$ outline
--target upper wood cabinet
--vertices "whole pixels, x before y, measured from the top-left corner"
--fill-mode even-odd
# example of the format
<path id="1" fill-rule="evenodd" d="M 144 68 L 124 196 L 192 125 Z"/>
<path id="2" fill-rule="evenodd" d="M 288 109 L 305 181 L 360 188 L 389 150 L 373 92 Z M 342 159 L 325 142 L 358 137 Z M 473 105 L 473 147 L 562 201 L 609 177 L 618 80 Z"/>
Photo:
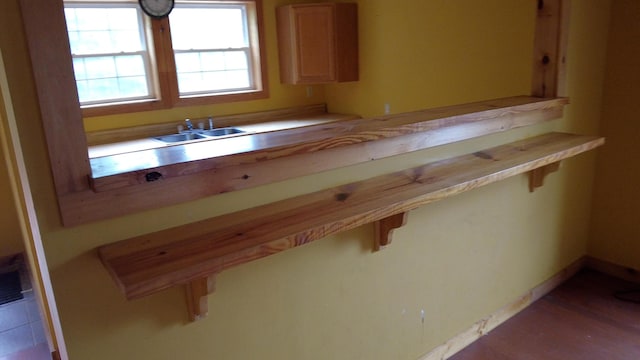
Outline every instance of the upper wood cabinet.
<path id="1" fill-rule="evenodd" d="M 277 23 L 280 63 L 280 75 L 282 83 L 291 84 L 315 84 L 352 81 L 358 81 L 358 58 L 357 5 L 353 3 L 314 3 L 312 4 L 298 4 L 282 6 L 277 9 Z"/>

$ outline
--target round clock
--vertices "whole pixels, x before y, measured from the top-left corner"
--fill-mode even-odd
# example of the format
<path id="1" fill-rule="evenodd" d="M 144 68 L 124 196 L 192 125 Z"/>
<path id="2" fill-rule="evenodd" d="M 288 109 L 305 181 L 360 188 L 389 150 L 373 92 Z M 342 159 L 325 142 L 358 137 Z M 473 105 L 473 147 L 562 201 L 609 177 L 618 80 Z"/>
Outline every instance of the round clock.
<path id="1" fill-rule="evenodd" d="M 139 0 L 140 7 L 145 13 L 151 17 L 156 18 L 163 18 L 169 15 L 172 10 L 174 6 L 174 0 Z"/>

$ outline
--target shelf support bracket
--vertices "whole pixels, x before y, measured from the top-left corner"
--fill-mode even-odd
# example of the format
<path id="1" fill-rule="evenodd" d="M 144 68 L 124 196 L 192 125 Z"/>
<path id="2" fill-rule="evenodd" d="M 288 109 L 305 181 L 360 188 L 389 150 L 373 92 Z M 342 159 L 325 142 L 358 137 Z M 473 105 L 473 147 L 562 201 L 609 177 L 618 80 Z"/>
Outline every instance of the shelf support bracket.
<path id="1" fill-rule="evenodd" d="M 534 192 L 536 188 L 540 187 L 544 185 L 544 180 L 546 176 L 554 172 L 558 171 L 560 165 L 560 161 L 552 163 L 535 169 L 529 172 L 529 191 Z"/>
<path id="2" fill-rule="evenodd" d="M 208 295 L 213 293 L 215 290 L 215 274 L 209 276 L 197 279 L 186 284 L 185 288 L 190 321 L 197 321 L 206 317 L 208 313 Z"/>
<path id="3" fill-rule="evenodd" d="M 374 223 L 375 231 L 374 247 L 374 251 L 378 251 L 383 249 L 387 246 L 392 242 L 392 231 L 405 225 L 407 221 L 408 212 L 402 212 L 377 221 Z"/>

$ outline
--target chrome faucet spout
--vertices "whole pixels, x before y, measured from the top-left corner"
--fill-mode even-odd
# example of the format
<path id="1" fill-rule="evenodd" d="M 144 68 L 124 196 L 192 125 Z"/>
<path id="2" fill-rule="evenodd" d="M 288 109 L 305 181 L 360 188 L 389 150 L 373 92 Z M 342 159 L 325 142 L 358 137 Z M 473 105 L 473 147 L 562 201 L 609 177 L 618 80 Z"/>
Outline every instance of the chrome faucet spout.
<path id="1" fill-rule="evenodd" d="M 190 119 L 186 118 L 188 119 L 185 119 L 186 126 L 189 131 L 193 130 L 193 126 Z"/>
<path id="2" fill-rule="evenodd" d="M 210 115 L 209 119 L 208 117 L 209 129 L 212 130 L 214 129 L 213 119 Z"/>

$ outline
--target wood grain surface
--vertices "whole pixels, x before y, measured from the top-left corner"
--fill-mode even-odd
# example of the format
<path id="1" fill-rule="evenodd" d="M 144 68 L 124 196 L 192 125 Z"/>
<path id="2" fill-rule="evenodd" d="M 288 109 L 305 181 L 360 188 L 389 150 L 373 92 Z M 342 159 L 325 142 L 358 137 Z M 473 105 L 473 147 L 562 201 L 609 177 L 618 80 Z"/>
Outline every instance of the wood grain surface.
<path id="1" fill-rule="evenodd" d="M 216 274 L 225 269 L 251 261 L 343 231 L 409 211 L 423 205 L 519 174 L 545 166 L 595 148 L 603 144 L 604 138 L 558 133 L 551 133 L 478 152 L 430 163 L 423 166 L 301 196 L 114 243 L 99 248 L 99 254 L 104 264 L 128 299 L 142 297 L 173 286 L 185 284 Z"/>

